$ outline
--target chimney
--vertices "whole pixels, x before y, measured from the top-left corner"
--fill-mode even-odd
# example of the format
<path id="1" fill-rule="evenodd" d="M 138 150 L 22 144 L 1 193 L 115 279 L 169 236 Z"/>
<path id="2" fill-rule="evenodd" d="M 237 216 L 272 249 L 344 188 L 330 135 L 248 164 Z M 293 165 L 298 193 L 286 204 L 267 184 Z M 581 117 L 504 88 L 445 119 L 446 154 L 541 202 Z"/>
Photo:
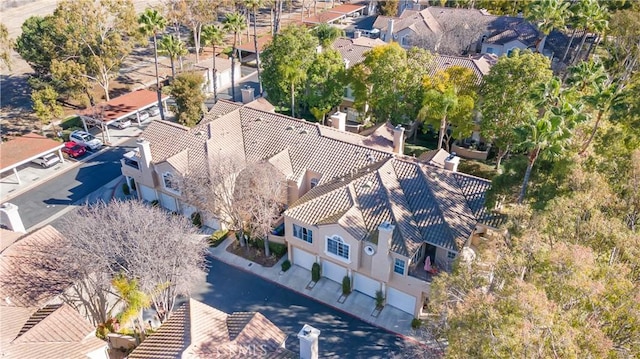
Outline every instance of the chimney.
<path id="1" fill-rule="evenodd" d="M 143 138 L 139 138 L 136 142 L 141 160 L 141 164 L 143 171 L 148 170 L 152 161 L 152 157 L 150 147 L 150 143 Z"/>
<path id="2" fill-rule="evenodd" d="M 318 339 L 321 331 L 307 324 L 305 324 L 298 334 L 300 349 L 300 359 L 317 359 L 319 355 L 318 354 Z"/>
<path id="3" fill-rule="evenodd" d="M 242 98 L 242 104 L 246 104 L 255 100 L 254 91 L 253 87 L 248 86 L 244 86 L 241 90 Z"/>
<path id="4" fill-rule="evenodd" d="M 345 131 L 346 127 L 346 113 L 344 113 L 339 111 L 335 113 L 330 117 L 332 123 L 332 127 L 339 129 L 341 131 Z"/>
<path id="5" fill-rule="evenodd" d="M 404 133 L 405 129 L 400 125 L 398 125 L 394 128 L 393 133 L 393 139 L 394 153 L 396 153 L 402 155 L 404 154 Z"/>
<path id="6" fill-rule="evenodd" d="M 381 281 L 386 282 L 389 280 L 390 273 L 392 265 L 392 260 L 390 254 L 390 250 L 393 233 L 395 226 L 388 222 L 383 222 L 378 227 L 377 250 L 372 261 L 377 265 L 372 266 L 371 273 L 372 277 Z"/>
<path id="7" fill-rule="evenodd" d="M 458 164 L 459 166 L 460 159 L 461 158 L 457 157 L 455 152 L 452 152 L 445 160 L 444 167 L 445 169 L 453 172 L 457 172 Z"/>
<path id="8" fill-rule="evenodd" d="M 0 206 L 0 223 L 6 227 L 10 230 L 14 232 L 22 233 L 26 233 L 26 230 L 24 226 L 18 211 L 18 206 L 10 203 L 5 203 Z"/>
<path id="9" fill-rule="evenodd" d="M 362 33 L 360 30 L 355 30 L 353 34 L 353 38 L 356 39 L 361 37 Z"/>
<path id="10" fill-rule="evenodd" d="M 344 63 L 345 69 L 348 69 L 350 64 L 350 61 L 348 59 L 344 59 L 343 61 Z"/>
<path id="11" fill-rule="evenodd" d="M 387 29 L 386 42 L 391 43 L 393 39 L 394 25 L 394 19 L 389 19 L 388 22 Z"/>

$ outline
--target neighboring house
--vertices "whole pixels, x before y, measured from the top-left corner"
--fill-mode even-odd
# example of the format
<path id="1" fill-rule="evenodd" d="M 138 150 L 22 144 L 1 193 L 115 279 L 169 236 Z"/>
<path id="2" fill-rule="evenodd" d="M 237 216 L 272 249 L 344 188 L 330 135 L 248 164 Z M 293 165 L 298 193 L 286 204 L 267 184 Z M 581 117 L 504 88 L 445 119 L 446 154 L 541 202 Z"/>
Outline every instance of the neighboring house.
<path id="1" fill-rule="evenodd" d="M 107 343 L 96 337 L 94 328 L 76 311 L 68 305 L 64 304 L 48 305 L 41 308 L 30 308 L 6 306 L 0 306 L 0 317 L 2 321 L 0 325 L 0 357 L 20 359 L 29 358 L 64 359 L 108 359 Z"/>
<path id="2" fill-rule="evenodd" d="M 216 57 L 216 72 L 217 90 L 220 91 L 220 90 L 231 86 L 231 78 L 232 74 L 231 67 L 231 60 L 223 57 Z M 194 65 L 193 66 L 192 71 L 203 72 L 204 82 L 203 91 L 207 93 L 214 93 L 213 70 L 213 59 L 205 59 Z M 240 61 L 236 61 L 235 66 L 236 83 L 242 77 L 241 72 L 241 65 Z"/>
<path id="3" fill-rule="evenodd" d="M 254 312 L 236 312 L 229 314 L 190 298 L 171 315 L 169 319 L 160 326 L 158 330 L 141 343 L 127 358 L 133 359 L 182 358 L 230 358 L 236 356 L 243 358 L 260 358 L 283 359 L 299 357 L 285 348 L 286 334 L 260 313 Z"/>
<path id="4" fill-rule="evenodd" d="M 323 277 L 340 282 L 347 275 L 352 279 L 354 289 L 373 297 L 379 289 L 387 299 L 387 303 L 415 316 L 419 316 L 429 292 L 430 273 L 425 270 L 426 257 L 434 265 L 446 269 L 464 248 L 469 248 L 476 234 L 497 225 L 496 219 L 484 207 L 485 194 L 490 185 L 489 181 L 457 172 L 457 157 L 448 158 L 444 170 L 401 155 L 405 131 L 400 127 L 391 128 L 387 125 L 375 131 L 381 137 L 377 140 L 343 131 L 344 116 L 336 116 L 337 129 L 231 103 L 219 101 L 198 126 L 191 129 L 163 121 L 153 121 L 140 137 L 137 151 L 128 153 L 122 161 L 122 171 L 129 181 L 134 177 L 141 199 L 148 201 L 158 200 L 164 208 L 189 216 L 195 209 L 182 202 L 180 194 L 173 185 L 172 179 L 187 172 L 207 171 L 211 163 L 221 156 L 240 164 L 268 161 L 286 177 L 288 209 L 284 212 L 285 234 L 289 258 L 293 264 L 309 269 L 315 263 L 320 263 Z M 392 148 L 385 150 L 372 145 L 388 141 L 393 130 Z M 215 217 L 205 216 L 207 225 L 217 229 L 220 225 Z"/>
<path id="5" fill-rule="evenodd" d="M 521 17 L 501 16 L 490 15 L 486 10 L 454 8 L 430 6 L 421 10 L 406 9 L 397 17 L 379 16 L 374 23 L 373 27 L 379 31 L 381 39 L 387 42 L 395 41 L 405 48 L 409 48 L 415 46 L 427 49 L 434 52 L 451 55 L 473 54 L 478 52 L 499 55 L 506 54 L 515 49 L 529 49 L 542 51 L 544 43 L 538 43 L 539 32 L 535 26 Z"/>

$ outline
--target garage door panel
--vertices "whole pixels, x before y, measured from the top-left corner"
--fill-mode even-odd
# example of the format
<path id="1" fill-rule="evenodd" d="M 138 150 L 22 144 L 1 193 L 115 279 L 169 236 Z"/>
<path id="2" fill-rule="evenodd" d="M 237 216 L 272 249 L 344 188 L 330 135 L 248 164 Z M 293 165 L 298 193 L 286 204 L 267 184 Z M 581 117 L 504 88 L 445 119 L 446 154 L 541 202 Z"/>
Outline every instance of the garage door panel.
<path id="1" fill-rule="evenodd" d="M 149 187 L 143 185 L 137 184 L 138 188 L 139 188 L 142 199 L 146 201 L 151 202 L 157 199 L 155 190 Z"/>
<path id="2" fill-rule="evenodd" d="M 342 283 L 343 278 L 348 274 L 346 268 L 328 261 L 323 261 L 322 270 L 322 276 L 337 282 Z"/>
<path id="3" fill-rule="evenodd" d="M 314 255 L 299 248 L 293 247 L 293 264 L 297 265 L 306 269 L 311 270 L 313 263 L 315 263 L 315 257 Z"/>
<path id="4" fill-rule="evenodd" d="M 416 299 L 415 297 L 403 292 L 390 287 L 388 287 L 387 294 L 386 303 L 412 315 L 416 314 L 415 313 L 415 309 Z"/>
<path id="5" fill-rule="evenodd" d="M 375 298 L 377 290 L 380 290 L 380 282 L 376 281 L 361 274 L 355 273 L 354 276 L 354 290 Z"/>

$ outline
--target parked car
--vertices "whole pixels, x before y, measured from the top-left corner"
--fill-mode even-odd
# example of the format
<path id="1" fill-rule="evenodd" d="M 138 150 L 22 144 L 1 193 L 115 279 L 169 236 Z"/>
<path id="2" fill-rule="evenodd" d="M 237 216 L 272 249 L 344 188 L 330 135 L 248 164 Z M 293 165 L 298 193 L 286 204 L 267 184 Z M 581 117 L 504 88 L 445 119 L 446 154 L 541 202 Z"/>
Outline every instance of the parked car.
<path id="1" fill-rule="evenodd" d="M 114 122 L 113 125 L 114 126 L 120 129 L 123 129 L 131 126 L 131 122 L 130 118 L 123 118 Z"/>
<path id="2" fill-rule="evenodd" d="M 158 116 L 160 114 L 160 110 L 158 106 L 152 106 L 146 110 L 150 115 L 151 116 Z"/>
<path id="3" fill-rule="evenodd" d="M 150 118 L 150 116 L 149 112 L 142 110 L 144 111 L 140 111 L 139 114 L 140 121 L 144 121 Z"/>
<path id="4" fill-rule="evenodd" d="M 65 142 L 65 147 L 62 148 L 62 152 L 67 154 L 69 157 L 73 158 L 77 158 L 85 154 L 86 152 L 86 147 L 82 145 L 72 141 L 68 141 L 70 142 Z"/>
<path id="5" fill-rule="evenodd" d="M 60 162 L 60 157 L 55 153 L 50 153 L 43 156 L 32 161 L 32 163 L 38 164 L 44 168 L 48 168 Z"/>
<path id="6" fill-rule="evenodd" d="M 103 144 L 101 140 L 95 137 L 87 132 L 78 130 L 71 133 L 69 137 L 71 141 L 82 145 L 88 148 L 93 151 L 97 150 L 101 148 Z"/>

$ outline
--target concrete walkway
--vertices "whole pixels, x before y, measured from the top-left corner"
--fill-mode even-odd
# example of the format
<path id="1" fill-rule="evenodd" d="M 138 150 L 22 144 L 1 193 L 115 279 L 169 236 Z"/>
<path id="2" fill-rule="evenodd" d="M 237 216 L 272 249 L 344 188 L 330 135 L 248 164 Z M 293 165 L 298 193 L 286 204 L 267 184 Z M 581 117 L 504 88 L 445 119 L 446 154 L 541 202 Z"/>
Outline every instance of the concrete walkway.
<path id="1" fill-rule="evenodd" d="M 211 247 L 209 251 L 211 256 L 221 261 L 249 272 L 325 304 L 329 306 L 358 318 L 363 321 L 392 332 L 416 340 L 411 324 L 413 316 L 387 304 L 380 313 L 374 316 L 375 304 L 375 299 L 356 291 L 352 292 L 343 303 L 337 302 L 342 293 L 342 285 L 327 278 L 322 278 L 311 289 L 311 272 L 301 267 L 294 265 L 286 272 L 281 272 L 281 264 L 288 258 L 284 257 L 272 267 L 264 267 L 227 251 L 226 249 L 236 238 L 229 237 L 217 247 Z"/>

